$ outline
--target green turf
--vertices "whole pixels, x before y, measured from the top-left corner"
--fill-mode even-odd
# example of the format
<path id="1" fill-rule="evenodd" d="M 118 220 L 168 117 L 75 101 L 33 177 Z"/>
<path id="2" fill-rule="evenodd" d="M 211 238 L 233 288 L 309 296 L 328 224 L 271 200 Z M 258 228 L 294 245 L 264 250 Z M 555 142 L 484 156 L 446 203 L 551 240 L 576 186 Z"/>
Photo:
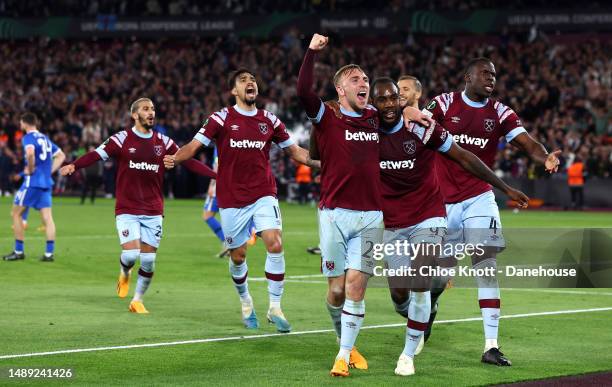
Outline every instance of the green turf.
<path id="1" fill-rule="evenodd" d="M 227 273 L 227 262 L 213 257 L 221 245 L 200 219 L 201 201 L 168 201 L 163 236 L 155 277 L 145 301 L 151 315 L 139 316 L 127 313 L 128 299 L 118 299 L 115 294 L 119 249 L 114 223 L 113 201 L 101 200 L 94 206 L 80 206 L 75 198 L 55 200 L 54 211 L 58 232 L 56 262 L 49 264 L 36 261 L 44 250 L 44 236 L 36 230 L 39 214 L 32 212 L 26 240 L 26 261 L 0 263 L 0 355 L 258 334 L 274 333 L 274 328 L 264 323 L 258 331 L 248 331 L 241 327 L 238 299 Z M 416 361 L 417 374 L 408 380 L 393 376 L 395 362 L 403 347 L 404 327 L 363 330 L 357 343 L 370 362 L 370 371 L 353 371 L 348 380 L 333 380 L 327 375 L 337 348 L 333 333 L 322 333 L 151 348 L 144 348 L 0 360 L 0 371 L 9 367 L 72 367 L 76 375 L 74 383 L 135 385 L 196 384 L 306 385 L 338 383 L 386 385 L 412 382 L 418 385 L 480 385 L 612 369 L 610 325 L 612 311 L 532 317 L 501 320 L 501 348 L 514 362 L 514 367 L 502 369 L 478 363 L 482 345 L 482 323 L 478 321 L 436 325 L 431 341 Z M 319 273 L 319 257 L 306 254 L 304 249 L 317 243 L 316 213 L 314 208 L 282 204 L 287 276 Z M 503 315 L 604 307 L 612 307 L 612 291 L 599 289 L 592 294 L 509 290 L 503 291 Z M 330 329 L 331 325 L 323 302 L 326 288 L 322 278 L 310 278 L 297 282 L 287 282 L 283 302 L 284 310 L 295 331 Z M 607 213 L 590 213 L 525 211 L 518 214 L 503 212 L 504 227 L 612 227 L 612 217 Z M 479 317 L 475 289 L 454 288 L 444 295 L 438 320 Z M 366 325 L 402 323 L 402 319 L 394 313 L 386 288 L 368 289 Z M 1 199 L 0 245 L 7 253 L 12 247 L 8 199 Z M 250 281 L 250 287 L 261 323 L 265 318 L 267 295 L 265 282 Z M 263 277 L 264 251 L 260 241 L 249 253 L 249 274 L 251 278 Z M 0 385 L 14 382 L 0 378 Z"/>

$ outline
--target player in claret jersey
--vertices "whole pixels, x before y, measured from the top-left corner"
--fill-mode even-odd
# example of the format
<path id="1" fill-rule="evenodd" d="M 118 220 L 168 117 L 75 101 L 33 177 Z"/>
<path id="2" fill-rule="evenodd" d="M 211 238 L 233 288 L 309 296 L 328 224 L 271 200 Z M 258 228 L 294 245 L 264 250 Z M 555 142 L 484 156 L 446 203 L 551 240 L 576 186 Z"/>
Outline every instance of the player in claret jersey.
<path id="1" fill-rule="evenodd" d="M 339 114 L 322 102 L 313 90 L 313 72 L 316 53 L 327 46 L 328 38 L 318 34 L 314 34 L 299 73 L 297 94 L 313 124 L 314 136 L 321 161 L 321 194 L 319 206 L 319 230 L 322 259 L 322 272 L 328 279 L 327 307 L 340 342 L 340 348 L 331 371 L 331 376 L 349 376 L 349 366 L 360 369 L 368 369 L 367 361 L 354 347 L 365 313 L 364 297 L 368 279 L 372 274 L 374 263 L 372 254 L 363 254 L 368 243 L 381 243 L 383 231 L 378 149 L 379 138 L 377 111 L 367 104 L 370 90 L 368 78 L 359 65 L 351 64 L 338 69 L 333 80 L 338 96 Z"/>
<path id="2" fill-rule="evenodd" d="M 466 85 L 464 91 L 441 94 L 433 99 L 426 108 L 435 120 L 448 130 L 456 142 L 479 157 L 488 166 L 492 168 L 498 147 L 500 137 L 504 136 L 506 141 L 519 148 L 537 162 L 544 165 L 548 172 L 555 172 L 560 164 L 557 156 L 561 151 L 548 153 L 544 146 L 531 137 L 523 127 L 521 121 L 514 111 L 500 102 L 490 98 L 496 84 L 496 74 L 494 64 L 488 58 L 475 58 L 468 63 L 464 77 Z M 468 173 L 458 165 L 443 157 L 437 157 L 437 172 L 446 206 L 448 220 L 449 236 L 448 241 L 452 243 L 486 243 L 485 254 L 472 257 L 473 268 L 496 267 L 496 254 L 506 246 L 501 231 L 499 211 L 490 185 Z M 499 351 L 497 340 L 500 314 L 500 293 L 496 276 L 477 277 L 479 305 L 482 313 L 485 338 L 485 344 L 482 362 L 503 366 L 510 366 L 511 362 Z"/>
<path id="3" fill-rule="evenodd" d="M 382 204 L 385 225 L 384 242 L 393 245 L 398 241 L 408 241 L 414 251 L 421 252 L 412 257 L 402 254 L 392 254 L 385 257 L 387 265 L 391 270 L 409 267 L 416 269 L 417 276 L 409 279 L 400 277 L 388 277 L 392 300 L 398 313 L 408 318 L 405 345 L 394 373 L 403 376 L 414 374 L 413 358 L 427 324 L 430 313 L 430 295 L 431 277 L 419 275 L 421 266 L 433 267 L 437 249 L 432 247 L 438 245 L 438 251 L 446 231 L 446 214 L 435 171 L 435 153 L 440 153 L 466 171 L 492 184 L 505 192 L 524 207 L 529 199 L 523 194 L 506 185 L 481 161 L 473 154 L 457 145 L 447 131 L 435 122 L 426 129 L 414 123 L 405 124 L 402 112 L 398 85 L 390 78 L 378 78 L 373 82 L 371 95 L 374 106 L 378 111 L 381 125 L 379 144 Z M 407 121 L 410 114 L 411 107 L 404 110 Z M 421 243 L 419 250 L 414 247 Z"/>
<path id="4" fill-rule="evenodd" d="M 122 248 L 120 260 L 120 272 L 117 288 L 118 297 L 125 298 L 128 293 L 131 270 L 136 260 L 140 257 L 140 268 L 138 272 L 138 279 L 134 296 L 129 306 L 129 311 L 136 313 L 148 313 L 142 302 L 143 296 L 148 288 L 154 273 L 156 254 L 162 234 L 163 206 L 163 182 L 165 169 L 163 163 L 163 156 L 177 152 L 178 147 L 170 138 L 153 130 L 155 119 L 155 110 L 152 101 L 147 98 L 141 98 L 132 103 L 130 111 L 135 123 L 133 127 L 114 134 L 94 151 L 90 152 L 60 169 L 61 175 L 69 175 L 98 161 L 113 158 L 119 162 L 116 179 L 116 204 L 115 209 L 117 230 Z M 205 165 L 195 160 L 191 160 L 184 165 L 194 172 L 204 176 L 216 177 L 215 173 Z"/>
<path id="5" fill-rule="evenodd" d="M 281 301 L 284 285 L 285 264 L 281 234 L 282 226 L 281 216 L 277 198 L 275 180 L 270 168 L 269 153 L 272 142 L 276 143 L 296 161 L 318 169 L 320 163 L 311 161 L 306 150 L 297 146 L 289 136 L 284 124 L 274 115 L 266 110 L 258 109 L 255 104 L 258 93 L 258 87 L 254 73 L 246 69 L 240 69 L 230 74 L 228 82 L 232 94 L 236 100 L 236 104 L 214 113 L 206 120 L 191 142 L 183 147 L 174 156 L 165 158 L 166 167 L 171 167 L 193 156 L 201 146 L 215 141 L 218 150 L 220 162 L 218 167 L 217 198 L 220 209 L 222 229 L 230 252 L 229 268 L 231 277 L 241 301 L 243 322 L 247 328 L 254 329 L 259 327 L 247 281 L 248 269 L 246 260 L 247 242 L 251 235 L 251 222 L 255 225 L 256 232 L 260 233 L 267 250 L 265 273 L 268 283 L 269 301 L 268 320 L 276 325 L 278 332 L 289 332 L 291 328 L 281 309 Z"/>

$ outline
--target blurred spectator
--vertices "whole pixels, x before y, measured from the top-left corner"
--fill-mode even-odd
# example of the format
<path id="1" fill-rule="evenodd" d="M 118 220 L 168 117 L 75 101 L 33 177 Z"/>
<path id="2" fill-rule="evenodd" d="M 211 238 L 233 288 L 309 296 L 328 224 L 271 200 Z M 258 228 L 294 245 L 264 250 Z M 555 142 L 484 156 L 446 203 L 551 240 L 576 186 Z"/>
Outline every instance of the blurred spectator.
<path id="1" fill-rule="evenodd" d="M 90 200 L 91 204 L 94 204 L 98 186 L 99 186 L 102 179 L 103 169 L 103 161 L 99 161 L 81 170 L 83 175 L 84 179 L 82 186 L 83 186 L 81 194 L 81 205 L 83 205 L 88 194 L 90 194 Z M 90 152 L 95 150 L 95 146 L 90 146 L 87 151 Z"/>
<path id="2" fill-rule="evenodd" d="M 304 204 L 308 202 L 311 191 L 312 175 L 311 168 L 305 165 L 299 164 L 296 167 L 296 173 L 295 180 L 298 185 L 298 195 L 300 204 Z"/>
<path id="3" fill-rule="evenodd" d="M 583 208 L 584 198 L 584 164 L 580 158 L 576 158 L 572 164 L 567 170 L 567 179 L 570 190 L 572 206 L 572 209 L 576 210 L 580 210 Z"/>
<path id="4" fill-rule="evenodd" d="M 21 133 L 15 125 L 23 109 L 34 110 L 43 120 L 42 130 L 68 154 L 78 155 L 91 145 L 96 146 L 115 132 L 130 127 L 132 123 L 126 107 L 137 97 L 149 96 L 156 102 L 157 130 L 163 130 L 179 144 L 190 141 L 195 131 L 209 114 L 233 102 L 225 84 L 226 73 L 245 65 L 257 74 L 260 90 L 259 104 L 278 115 L 300 142 L 308 138 L 310 126 L 296 98 L 296 79 L 303 55 L 304 40 L 300 41 L 298 30 L 290 30 L 281 40 L 258 40 L 234 37 L 216 38 L 70 41 L 45 39 L 0 42 L 0 72 L 11 76 L 0 77 L 0 144 L 5 141 L 14 153 L 21 147 Z M 549 37 L 547 42 L 537 38 L 529 44 L 525 37 L 504 32 L 502 45 L 494 36 L 481 41 L 490 43 L 474 44 L 474 38 L 404 37 L 397 43 L 367 45 L 344 43 L 337 40 L 320 55 L 315 72 L 315 88 L 323 99 L 336 98 L 331 80 L 336 68 L 351 62 L 360 64 L 372 79 L 379 76 L 415 75 L 423 82 L 422 105 L 440 92 L 462 89 L 464 66 L 471 57 L 486 55 L 494 61 L 498 75 L 495 97 L 513 108 L 522 119 L 527 130 L 550 150 L 561 148 L 568 167 L 577 155 L 584 161 L 584 167 L 589 176 L 609 178 L 612 168 L 612 76 L 612 43 L 603 36 L 585 35 L 579 38 L 589 44 L 578 44 L 562 36 Z M 501 145 L 496 170 L 500 175 L 533 178 L 548 177 L 543 168 L 535 165 L 515 148 Z M 270 156 L 281 197 L 288 192 L 286 185 L 293 181 L 295 166 L 274 146 Z M 114 169 L 112 163 L 105 163 L 103 177 L 107 197 L 114 193 Z M 61 181 L 69 190 L 77 186 L 77 180 Z M 188 9 L 194 4 L 178 0 L 178 9 Z M 199 182 L 191 181 L 192 191 L 202 193 Z M 151 7 L 165 7 L 165 2 L 153 0 Z M 100 11 L 110 3 L 98 0 Z M 258 2 L 253 2 L 247 7 L 257 7 Z M 200 9 L 203 13 L 208 6 L 202 5 Z M 184 178 L 178 175 L 176 184 Z"/>

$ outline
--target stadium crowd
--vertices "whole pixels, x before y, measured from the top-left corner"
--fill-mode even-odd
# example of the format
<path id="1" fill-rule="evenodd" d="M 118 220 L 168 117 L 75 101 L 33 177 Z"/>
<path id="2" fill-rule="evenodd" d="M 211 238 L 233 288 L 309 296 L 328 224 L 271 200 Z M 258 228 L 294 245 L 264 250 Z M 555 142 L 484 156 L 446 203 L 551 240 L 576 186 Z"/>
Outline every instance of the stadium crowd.
<path id="1" fill-rule="evenodd" d="M 37 113 L 42 120 L 42 128 L 65 152 L 69 161 L 84 153 L 89 146 L 99 144 L 111 134 L 129 125 L 128 105 L 139 96 L 149 96 L 156 102 L 157 130 L 164 132 L 181 144 L 189 141 L 205 116 L 231 102 L 224 76 L 241 65 L 254 70 L 259 77 L 260 105 L 283 119 L 299 142 L 306 143 L 309 125 L 296 97 L 296 80 L 305 45 L 293 31 L 280 40 L 255 41 L 233 37 L 222 39 L 64 41 L 46 39 L 0 42 L 0 73 L 8 75 L 0 78 L 0 183 L 3 191 L 13 191 L 13 175 L 21 170 L 21 134 L 18 128 L 18 115 L 27 110 Z M 539 38 L 530 43 L 513 34 L 489 39 L 489 43 L 476 44 L 470 39 L 443 40 L 430 37 L 409 36 L 388 44 L 358 45 L 332 37 L 332 48 L 322 55 L 316 70 L 316 87 L 323 98 L 331 98 L 336 94 L 331 81 L 335 69 L 349 62 L 359 63 L 372 79 L 379 76 L 411 74 L 420 78 L 424 89 L 421 105 L 440 92 L 461 89 L 464 64 L 471 58 L 483 55 L 491 58 L 496 65 L 498 76 L 495 95 L 518 113 L 529 131 L 550 149 L 562 149 L 566 168 L 577 158 L 584 160 L 586 173 L 591 176 L 609 177 L 612 170 L 612 114 L 610 110 L 612 78 L 611 42 L 594 38 L 588 45 Z M 527 158 L 510 147 L 501 147 L 496 170 L 505 176 L 537 178 L 545 175 L 542 169 L 534 167 Z M 273 151 L 272 158 L 282 194 L 295 176 L 295 167 L 279 152 Z M 192 185 L 191 193 L 205 194 L 206 180 L 197 180 L 180 169 L 170 182 Z M 104 178 L 107 195 L 112 193 L 112 165 L 105 165 Z M 81 182 L 59 180 L 55 191 L 78 186 Z"/>
<path id="2" fill-rule="evenodd" d="M 277 12 L 354 12 L 375 10 L 386 12 L 396 12 L 405 10 L 466 11 L 485 8 L 501 8 L 524 9 L 544 8 L 551 5 L 549 0 L 520 0 L 509 2 L 501 2 L 493 0 L 329 0 L 225 0 L 217 2 L 205 2 L 193 0 L 92 0 L 88 1 L 76 0 L 57 0 L 52 3 L 44 0 L 31 0 L 27 2 L 16 0 L 0 0 L 0 16 L 19 17 L 25 15 L 30 17 L 69 16 L 91 17 L 102 14 L 110 14 L 129 17 L 156 16 L 197 16 L 211 14 L 268 14 L 273 10 Z M 577 8 L 577 4 L 568 0 L 559 0 L 555 2 L 555 8 Z M 600 1 L 591 1 L 580 6 L 595 10 L 601 7 Z"/>

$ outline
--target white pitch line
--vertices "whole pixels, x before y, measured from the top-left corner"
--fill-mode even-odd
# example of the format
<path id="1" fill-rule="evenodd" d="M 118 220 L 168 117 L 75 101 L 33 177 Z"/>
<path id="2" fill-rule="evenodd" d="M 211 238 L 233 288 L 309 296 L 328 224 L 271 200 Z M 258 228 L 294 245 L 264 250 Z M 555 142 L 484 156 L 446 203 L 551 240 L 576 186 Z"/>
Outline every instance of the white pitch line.
<path id="1" fill-rule="evenodd" d="M 501 288 L 502 291 L 513 291 L 526 292 L 545 293 L 564 294 L 585 295 L 608 296 L 612 296 L 612 292 L 588 291 L 573 290 L 553 289 L 510 288 Z M 316 275 L 288 276 L 286 276 L 285 282 L 288 283 L 315 284 L 329 284 L 325 281 L 309 280 L 302 280 L 299 278 L 313 278 L 324 277 L 317 273 Z M 250 281 L 263 282 L 267 280 L 265 277 L 256 277 L 252 278 L 249 278 Z M 473 290 L 478 288 L 470 287 L 458 287 L 454 289 L 460 289 Z"/>
<path id="2" fill-rule="evenodd" d="M 46 356 L 64 354 L 107 351 L 124 349 L 147 348 L 174 346 L 180 345 L 245 340 L 284 336 L 292 336 L 334 332 L 334 329 L 319 329 L 321 330 L 300 331 L 296 332 L 253 335 L 200 339 L 180 341 L 130 345 L 98 347 L 90 348 L 62 350 L 43 352 L 21 354 L 1 355 L 0 360 L 5 359 L 9 359 Z M 529 313 L 501 316 L 504 319 L 519 318 L 568 314 L 587 313 L 593 312 L 612 311 L 612 307 L 569 310 Z M 434 324 L 440 324 L 481 321 L 482 317 L 435 321 Z M 402 327 L 406 325 L 405 323 L 388 324 L 365 326 L 360 329 L 378 329 L 385 328 Z"/>

